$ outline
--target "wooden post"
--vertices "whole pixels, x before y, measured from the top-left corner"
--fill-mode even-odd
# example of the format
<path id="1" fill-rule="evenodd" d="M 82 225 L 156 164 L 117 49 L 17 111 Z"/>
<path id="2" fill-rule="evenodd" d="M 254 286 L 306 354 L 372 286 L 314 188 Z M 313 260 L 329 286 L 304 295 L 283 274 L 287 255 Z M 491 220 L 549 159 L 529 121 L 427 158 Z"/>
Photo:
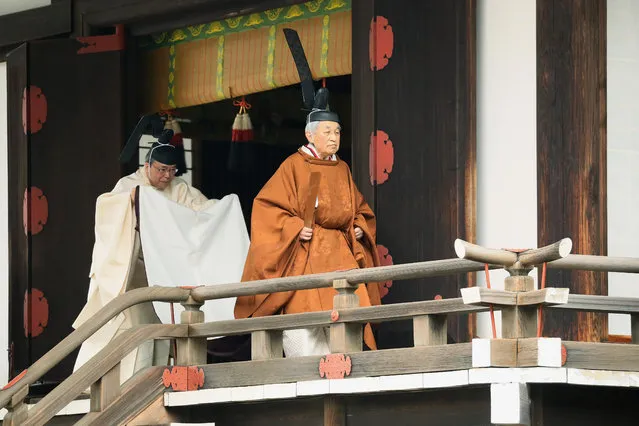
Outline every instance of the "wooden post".
<path id="1" fill-rule="evenodd" d="M 639 344 L 639 314 L 631 314 L 631 331 L 632 343 L 635 344 Z"/>
<path id="2" fill-rule="evenodd" d="M 206 338 L 185 337 L 187 338 L 177 338 L 177 354 L 176 365 L 188 366 L 197 365 L 203 365 L 207 363 L 207 342 Z M 185 310 L 181 314 L 180 320 L 182 324 L 195 324 L 204 322 L 204 313 L 199 308 L 204 304 L 194 300 L 191 296 L 182 304 Z"/>
<path id="3" fill-rule="evenodd" d="M 324 426 L 346 426 L 346 414 L 345 405 L 344 401 L 337 396 L 333 395 L 325 396 L 324 403 Z"/>
<path id="4" fill-rule="evenodd" d="M 110 370 L 101 378 L 91 386 L 90 412 L 100 412 L 106 408 L 119 396 L 121 391 L 120 384 L 120 363 L 119 363 Z"/>
<path id="5" fill-rule="evenodd" d="M 251 356 L 252 360 L 262 360 L 278 358 L 283 358 L 283 335 L 281 330 L 276 330 L 274 331 L 257 331 L 251 333 Z"/>
<path id="6" fill-rule="evenodd" d="M 363 330 L 361 324 L 334 323 L 330 327 L 330 347 L 331 353 L 356 352 L 362 351 L 363 335 Z M 333 309 L 339 313 L 339 309 L 348 308 L 354 308 L 359 306 L 359 299 L 355 292 L 359 285 L 351 285 L 347 280 L 341 280 L 333 281 L 333 286 L 339 293 L 334 296 Z"/>
<path id="7" fill-rule="evenodd" d="M 608 246 L 607 197 L 607 39 L 607 11 L 606 1 L 536 0 L 536 8 L 537 142 L 536 146 L 537 178 L 537 211 L 538 245 L 542 246 L 569 234 L 579 253 L 606 255 Z M 572 312 L 548 310 L 544 315 L 544 329 L 549 334 L 570 341 L 603 342 L 608 337 L 608 313 Z M 604 272 L 581 271 L 561 272 L 549 270 L 546 279 L 557 287 L 570 288 L 570 294 L 608 295 L 608 274 Z"/>
<path id="8" fill-rule="evenodd" d="M 28 386 L 25 386 L 13 396 L 6 407 L 8 412 L 5 416 L 2 422 L 2 426 L 18 426 L 23 424 L 27 420 L 28 412 L 28 408 L 24 401 L 25 398 L 28 394 Z"/>
<path id="9" fill-rule="evenodd" d="M 417 316 L 413 318 L 413 324 L 414 346 L 447 345 L 447 315 L 424 315 L 422 316 Z"/>
<path id="10" fill-rule="evenodd" d="M 537 325 L 537 306 L 533 305 L 529 306 L 502 306 L 502 338 L 509 339 L 536 337 Z M 518 275 L 519 270 L 512 270 L 510 274 L 516 274 L 510 276 L 505 279 L 505 291 L 525 292 L 534 290 L 534 282 L 533 277 L 526 275 Z"/>

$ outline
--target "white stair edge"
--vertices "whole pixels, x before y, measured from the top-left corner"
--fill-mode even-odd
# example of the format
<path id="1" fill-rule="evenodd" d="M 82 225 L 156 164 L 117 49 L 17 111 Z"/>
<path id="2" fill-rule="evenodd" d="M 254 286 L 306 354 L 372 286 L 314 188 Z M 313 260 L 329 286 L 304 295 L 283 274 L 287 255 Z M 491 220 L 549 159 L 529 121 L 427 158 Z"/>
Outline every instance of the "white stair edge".
<path id="1" fill-rule="evenodd" d="M 356 394 L 456 387 L 481 384 L 522 383 L 562 383 L 578 385 L 623 387 L 632 388 L 639 387 L 639 372 L 580 369 L 556 367 L 500 368 L 488 367 L 454 371 L 371 377 L 304 381 L 276 384 L 208 389 L 194 391 L 164 392 L 164 405 L 170 407 L 248 401 L 263 401 L 273 399 L 290 399 L 305 396 L 335 394 Z M 71 402 L 55 415 L 58 416 L 84 414 L 90 412 L 90 399 L 80 399 Z M 4 419 L 7 409 L 0 409 L 0 420 Z M 191 426 L 212 426 L 212 423 L 190 424 Z M 176 426 L 189 423 L 174 423 Z M 29 404 L 28 409 L 32 408 L 35 404 Z"/>
<path id="2" fill-rule="evenodd" d="M 578 369 L 561 367 L 495 368 L 488 367 L 454 371 L 371 377 L 302 381 L 290 383 L 207 389 L 202 390 L 164 393 L 164 406 L 171 407 L 249 401 L 263 401 L 271 399 L 287 399 L 315 395 L 342 394 L 356 394 L 456 387 L 481 384 L 526 383 L 559 383 L 594 386 L 639 387 L 639 372 Z"/>

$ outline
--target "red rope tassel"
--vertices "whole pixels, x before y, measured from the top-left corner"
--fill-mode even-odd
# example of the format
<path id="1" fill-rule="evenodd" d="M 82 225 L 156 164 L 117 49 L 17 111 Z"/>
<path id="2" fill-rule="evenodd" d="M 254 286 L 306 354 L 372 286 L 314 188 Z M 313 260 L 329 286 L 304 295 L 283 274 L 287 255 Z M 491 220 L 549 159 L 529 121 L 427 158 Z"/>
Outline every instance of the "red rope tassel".
<path id="1" fill-rule="evenodd" d="M 490 305 L 490 315 L 492 330 L 492 334 L 494 339 L 496 339 L 497 338 L 496 333 L 496 329 L 495 318 L 494 314 L 493 307 L 494 306 Z M 491 287 L 489 271 L 489 265 L 485 263 L 485 271 L 487 288 L 490 289 Z"/>
<path id="2" fill-rule="evenodd" d="M 251 105 L 246 101 L 244 95 L 240 101 L 234 101 L 233 104 L 240 107 L 239 113 L 237 114 L 232 127 L 232 135 L 231 140 L 235 142 L 248 141 L 253 141 L 254 133 L 252 123 L 248 114 L 248 110 L 251 109 Z"/>

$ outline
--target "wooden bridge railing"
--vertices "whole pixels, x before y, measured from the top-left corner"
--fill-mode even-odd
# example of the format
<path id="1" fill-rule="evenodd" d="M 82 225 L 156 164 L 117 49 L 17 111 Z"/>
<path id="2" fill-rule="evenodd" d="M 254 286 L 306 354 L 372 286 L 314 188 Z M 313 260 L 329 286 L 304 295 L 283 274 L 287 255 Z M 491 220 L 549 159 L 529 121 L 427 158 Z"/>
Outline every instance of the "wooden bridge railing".
<path id="1" fill-rule="evenodd" d="M 635 313 L 639 308 L 639 299 L 614 300 L 603 296 L 568 295 L 567 289 L 546 289 L 535 292 L 533 280 L 527 273 L 535 266 L 549 261 L 548 267 L 626 272 L 639 272 L 639 259 L 570 255 L 571 243 L 567 238 L 549 246 L 517 253 L 512 251 L 488 249 L 458 240 L 454 246 L 460 258 L 249 282 L 198 287 L 193 289 L 152 287 L 132 291 L 118 297 L 102 309 L 90 323 L 85 323 L 52 349 L 0 393 L 0 406 L 10 409 L 4 424 L 43 424 L 91 385 L 92 411 L 87 417 L 94 420 L 117 404 L 111 404 L 120 394 L 119 363 L 128 353 L 145 340 L 156 338 L 178 338 L 177 365 L 206 365 L 206 337 L 252 333 L 252 359 L 268 362 L 270 367 L 261 373 L 252 362 L 205 366 L 206 387 L 238 386 L 317 378 L 318 357 L 282 359 L 282 330 L 312 327 L 329 327 L 331 353 L 350 353 L 354 367 L 352 377 L 462 369 L 476 366 L 475 352 L 470 343 L 446 345 L 446 315 L 485 311 L 490 305 L 503 311 L 502 340 L 491 342 L 509 350 L 496 351 L 489 346 L 487 365 L 527 366 L 532 360 L 517 359 L 518 345 L 530 345 L 532 355 L 540 350 L 533 330 L 536 325 L 536 309 L 539 304 L 554 305 L 563 309 L 600 310 L 610 312 Z M 137 327 L 122 334 L 28 411 L 24 399 L 30 386 L 111 319 L 133 305 L 149 301 L 179 302 L 185 306 L 180 325 L 153 325 Z M 430 277 L 484 270 L 485 264 L 508 270 L 511 276 L 506 279 L 505 291 L 471 288 L 462 290 L 462 298 L 388 305 L 360 308 L 354 293 L 359 283 Z M 206 323 L 199 307 L 207 300 L 238 296 L 317 288 L 331 286 L 337 290 L 333 312 L 319 312 Z M 383 351 L 362 352 L 362 324 L 413 318 L 414 332 L 414 348 L 400 349 L 392 368 L 384 359 Z M 428 359 L 443 360 L 428 366 Z M 602 303 L 597 297 L 604 297 L 609 303 Z"/>

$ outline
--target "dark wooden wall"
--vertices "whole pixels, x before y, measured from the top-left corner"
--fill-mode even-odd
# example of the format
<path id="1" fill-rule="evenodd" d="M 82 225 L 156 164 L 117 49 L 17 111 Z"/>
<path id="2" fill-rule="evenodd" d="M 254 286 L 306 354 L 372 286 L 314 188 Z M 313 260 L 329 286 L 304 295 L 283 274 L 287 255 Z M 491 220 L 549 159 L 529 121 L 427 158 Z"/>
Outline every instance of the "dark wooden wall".
<path id="1" fill-rule="evenodd" d="M 24 231 L 24 216 L 30 221 L 29 204 L 24 208 L 25 189 L 31 187 L 28 171 L 29 147 L 28 138 L 23 129 L 23 113 L 22 102 L 24 90 L 28 85 L 28 46 L 24 45 L 12 53 L 7 64 L 7 83 L 8 142 L 7 146 L 8 172 L 7 180 L 8 184 L 9 268 L 9 374 L 11 378 L 30 364 L 31 358 L 29 341 L 30 337 L 25 333 L 24 320 L 24 309 L 31 307 L 23 302 L 30 288 L 29 248 L 30 242 L 30 235 Z"/>
<path id="2" fill-rule="evenodd" d="M 124 135 L 122 120 L 123 79 L 121 53 L 117 51 L 87 54 L 78 54 L 81 45 L 75 38 L 28 43 L 9 56 L 9 158 L 11 320 L 10 341 L 14 348 L 11 377 L 43 355 L 72 331 L 71 325 L 86 301 L 94 237 L 95 202 L 99 195 L 110 190 L 120 176 L 120 166 L 117 160 Z M 44 377 L 45 382 L 62 380 L 70 374 L 75 358 L 75 353 Z M 26 133 L 23 128 L 23 93 L 28 86 L 31 94 L 24 109 L 30 127 Z M 26 235 L 23 224 L 23 213 L 25 208 L 31 225 Z M 32 195 L 24 205 L 23 197 L 27 188 Z M 25 293 L 33 295 L 29 302 L 25 302 Z M 28 327 L 22 324 L 23 317 L 27 318 Z"/>
<path id="3" fill-rule="evenodd" d="M 473 241 L 475 237 L 475 0 L 405 2 L 402 8 L 393 0 L 362 0 L 353 2 L 353 168 L 357 185 L 376 212 L 378 223 L 378 243 L 387 248 L 395 264 L 455 257 L 453 242 L 458 237 Z M 431 300 L 437 296 L 447 298 L 459 296 L 459 289 L 468 285 L 468 277 L 464 276 L 435 278 L 394 284 L 382 302 L 393 303 L 420 300 Z M 384 324 L 379 331 L 380 347 L 412 345 L 412 325 L 406 322 Z M 449 334 L 456 340 L 468 340 L 468 324 L 465 318 L 450 318 Z M 369 60 L 369 31 L 372 19 L 378 24 L 373 50 L 377 58 L 372 72 Z M 369 149 L 372 140 L 377 139 L 377 148 L 370 163 Z M 379 172 L 373 186 L 369 175 L 370 166 Z"/>
<path id="4" fill-rule="evenodd" d="M 573 254 L 607 255 L 606 124 L 606 0 L 537 0 L 537 121 L 538 227 L 539 231 L 538 244 L 542 246 L 569 236 L 573 241 Z M 545 316 L 545 334 L 572 340 L 598 341 L 607 338 L 607 315 L 584 313 L 556 313 Z M 554 287 L 569 287 L 571 293 L 607 295 L 607 275 L 603 273 L 549 271 L 547 279 Z"/>
<path id="5" fill-rule="evenodd" d="M 477 426 L 490 424 L 490 392 L 487 386 L 424 391 L 414 393 L 404 392 L 348 396 L 344 395 L 324 396 L 282 401 L 271 401 L 242 404 L 221 404 L 213 406 L 200 406 L 175 410 L 181 419 L 187 418 L 193 422 L 215 421 L 215 425 L 224 426 L 238 425 L 249 426 L 276 425 L 325 426 L 384 426 L 388 425 L 415 426 L 419 425 L 440 426 Z"/>
<path id="6" fill-rule="evenodd" d="M 289 400 L 210 405 L 177 408 L 173 410 L 181 419 L 196 422 L 214 421 L 218 426 L 235 425 L 255 426 L 270 425 L 337 426 L 380 426 L 393 425 L 410 426 L 414 425 L 443 426 L 481 426 L 490 425 L 490 387 L 485 385 L 448 389 L 354 395 L 341 395 L 300 398 Z M 628 426 L 637 424 L 634 403 L 639 395 L 639 390 L 635 388 L 619 388 L 600 386 L 580 386 L 561 384 L 530 384 L 529 389 L 531 404 L 531 424 L 537 426 L 580 426 L 585 425 L 602 426 L 611 425 Z M 329 417 L 329 404 L 339 409 L 332 412 L 338 414 Z"/>
<path id="7" fill-rule="evenodd" d="M 531 384 L 529 394 L 532 401 L 531 405 L 532 425 L 537 426 L 579 426 L 583 425 L 596 426 L 605 426 L 609 425 L 628 426 L 637 425 L 637 418 L 634 406 L 639 395 L 639 389 L 635 388 L 610 387 L 604 386 L 580 386 L 560 384 Z"/>

